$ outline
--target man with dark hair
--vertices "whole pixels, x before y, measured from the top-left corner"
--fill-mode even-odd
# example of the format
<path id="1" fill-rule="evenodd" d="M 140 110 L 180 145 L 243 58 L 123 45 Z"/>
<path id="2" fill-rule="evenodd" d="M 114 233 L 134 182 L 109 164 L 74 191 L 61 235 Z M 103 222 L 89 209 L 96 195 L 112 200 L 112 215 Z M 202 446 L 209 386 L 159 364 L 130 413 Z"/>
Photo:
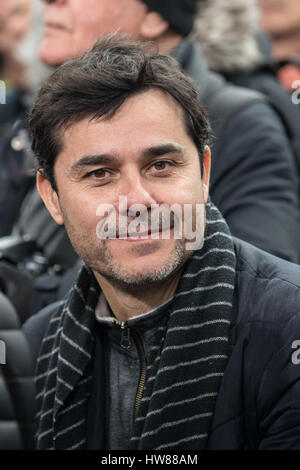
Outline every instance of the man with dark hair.
<path id="1" fill-rule="evenodd" d="M 36 366 L 37 422 L 36 449 L 150 449 L 154 450 L 203 449 L 300 449 L 300 414 L 299 409 L 300 373 L 297 349 L 300 335 L 300 268 L 232 237 L 228 226 L 208 194 L 210 171 L 209 124 L 191 80 L 182 73 L 173 59 L 147 50 L 145 46 L 109 36 L 98 41 L 93 50 L 62 65 L 41 88 L 30 116 L 33 148 L 38 160 L 37 187 L 56 224 L 64 224 L 75 250 L 85 263 L 72 289 L 64 300 L 31 317 L 24 325 Z"/>

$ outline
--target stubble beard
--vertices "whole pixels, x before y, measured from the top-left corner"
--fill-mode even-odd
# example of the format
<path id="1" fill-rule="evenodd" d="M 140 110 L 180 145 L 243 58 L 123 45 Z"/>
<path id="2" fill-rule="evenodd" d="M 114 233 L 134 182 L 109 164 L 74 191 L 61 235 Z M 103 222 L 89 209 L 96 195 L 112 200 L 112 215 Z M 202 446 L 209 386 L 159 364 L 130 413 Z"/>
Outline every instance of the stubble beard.
<path id="1" fill-rule="evenodd" d="M 192 253 L 185 250 L 185 244 L 183 240 L 175 240 L 175 245 L 163 265 L 150 271 L 144 270 L 136 274 L 129 271 L 116 262 L 115 258 L 107 247 L 106 241 L 102 241 L 104 249 L 103 254 L 103 258 L 105 269 L 100 269 L 96 266 L 94 266 L 93 270 L 103 276 L 113 284 L 118 286 L 120 289 L 134 291 L 143 288 L 149 288 L 160 284 L 173 276 L 185 263 Z M 138 249 L 141 255 L 144 248 L 144 256 L 151 247 L 140 245 Z M 135 256 L 137 249 L 132 249 L 133 256 Z"/>
<path id="2" fill-rule="evenodd" d="M 128 270 L 119 264 L 107 245 L 109 240 L 97 240 L 97 244 L 92 243 L 94 247 L 93 251 L 88 247 L 91 247 L 91 240 L 79 233 L 65 217 L 65 227 L 74 249 L 79 256 L 90 269 L 104 277 L 114 285 L 123 290 L 129 290 L 134 291 L 143 288 L 157 285 L 162 282 L 170 278 L 182 267 L 192 254 L 192 252 L 185 249 L 185 240 L 174 240 L 174 246 L 163 265 L 149 272 L 145 268 L 144 272 L 133 273 Z M 146 243 L 139 246 L 130 248 L 133 257 L 137 255 L 142 256 L 150 255 L 153 250 L 153 244 L 160 243 L 157 239 L 150 244 Z"/>
<path id="3" fill-rule="evenodd" d="M 116 255 L 113 255 L 108 245 L 108 240 L 93 239 L 86 234 L 78 233 L 78 230 L 71 223 L 62 207 L 61 208 L 64 218 L 66 230 L 74 249 L 79 256 L 91 270 L 104 277 L 110 282 L 121 290 L 139 291 L 142 288 L 150 288 L 160 284 L 175 275 L 184 265 L 193 254 L 195 250 L 190 249 L 186 249 L 187 239 L 175 239 L 171 241 L 174 245 L 163 265 L 149 272 L 145 269 L 144 271 L 136 273 L 131 272 L 117 262 Z M 132 257 L 149 255 L 159 249 L 158 245 L 162 240 L 155 240 L 151 243 L 142 243 L 138 246 L 130 247 L 128 251 L 132 253 Z M 195 230 L 195 221 L 193 221 L 193 230 Z M 206 223 L 206 213 L 205 216 L 204 227 Z M 94 250 L 89 249 L 93 245 Z"/>

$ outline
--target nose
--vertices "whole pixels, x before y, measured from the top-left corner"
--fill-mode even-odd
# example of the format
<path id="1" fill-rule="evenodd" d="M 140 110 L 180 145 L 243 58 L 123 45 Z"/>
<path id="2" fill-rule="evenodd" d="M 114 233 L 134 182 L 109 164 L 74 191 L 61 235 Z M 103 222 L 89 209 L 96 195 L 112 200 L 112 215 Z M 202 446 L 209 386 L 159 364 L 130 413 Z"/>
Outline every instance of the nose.
<path id="1" fill-rule="evenodd" d="M 131 175 L 127 177 L 122 186 L 119 196 L 126 196 L 127 200 L 127 208 L 133 205 L 139 204 L 140 205 L 144 205 L 147 209 L 151 207 L 151 204 L 155 204 L 156 201 L 151 193 L 150 188 L 146 186 L 140 175 L 135 175 L 131 174 Z"/>

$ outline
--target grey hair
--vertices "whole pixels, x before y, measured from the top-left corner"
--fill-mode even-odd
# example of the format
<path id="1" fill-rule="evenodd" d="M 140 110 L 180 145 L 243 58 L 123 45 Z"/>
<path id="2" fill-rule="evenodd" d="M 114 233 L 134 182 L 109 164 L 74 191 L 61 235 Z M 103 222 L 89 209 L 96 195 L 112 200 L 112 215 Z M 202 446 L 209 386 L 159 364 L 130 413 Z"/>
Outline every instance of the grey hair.
<path id="1" fill-rule="evenodd" d="M 202 51 L 207 61 L 210 68 L 215 71 L 227 73 L 251 70 L 261 63 L 263 59 L 256 41 L 255 35 L 258 29 L 259 17 L 259 11 L 256 0 L 202 0 L 198 2 L 198 12 L 193 33 L 193 37 L 200 43 Z"/>

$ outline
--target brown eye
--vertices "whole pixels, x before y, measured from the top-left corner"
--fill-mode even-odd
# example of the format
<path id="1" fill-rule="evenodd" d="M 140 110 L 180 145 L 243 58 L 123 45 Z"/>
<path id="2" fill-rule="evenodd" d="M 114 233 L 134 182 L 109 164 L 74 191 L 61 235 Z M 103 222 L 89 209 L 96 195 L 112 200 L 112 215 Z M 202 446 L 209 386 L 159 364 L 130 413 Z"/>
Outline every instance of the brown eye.
<path id="1" fill-rule="evenodd" d="M 156 170 L 161 171 L 166 169 L 170 163 L 166 161 L 158 161 L 153 164 L 153 166 Z"/>
<path id="2" fill-rule="evenodd" d="M 154 163 L 156 164 L 154 165 L 157 170 L 161 170 L 165 169 L 166 165 L 165 166 L 165 162 L 156 162 L 158 163 Z"/>
<path id="3" fill-rule="evenodd" d="M 107 170 L 101 169 L 97 170 L 96 170 L 92 173 L 96 178 L 100 179 L 103 179 L 106 175 L 107 174 Z"/>

